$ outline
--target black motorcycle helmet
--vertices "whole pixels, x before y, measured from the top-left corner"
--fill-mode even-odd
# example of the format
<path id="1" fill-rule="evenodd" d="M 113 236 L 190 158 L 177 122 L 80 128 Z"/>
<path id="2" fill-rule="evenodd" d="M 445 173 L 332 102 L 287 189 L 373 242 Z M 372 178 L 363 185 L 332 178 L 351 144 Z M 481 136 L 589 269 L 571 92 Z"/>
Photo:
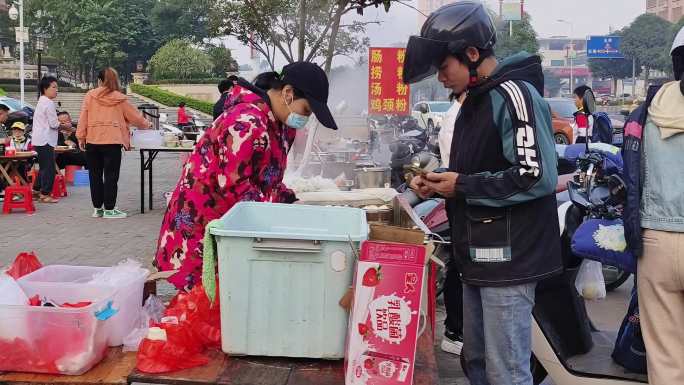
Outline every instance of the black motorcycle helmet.
<path id="1" fill-rule="evenodd" d="M 493 50 L 496 40 L 496 28 L 485 6 L 480 1 L 461 1 L 456 3 L 443 6 L 431 14 L 422 27 L 420 36 L 411 36 L 408 43 L 403 76 L 404 83 L 408 84 L 420 81 L 436 73 L 448 55 L 454 56 L 464 60 L 470 70 L 471 84 L 477 82 L 477 68 L 485 58 L 481 56 L 479 62 L 471 62 L 465 55 L 465 50 L 469 47 L 473 47 L 485 52 Z"/>

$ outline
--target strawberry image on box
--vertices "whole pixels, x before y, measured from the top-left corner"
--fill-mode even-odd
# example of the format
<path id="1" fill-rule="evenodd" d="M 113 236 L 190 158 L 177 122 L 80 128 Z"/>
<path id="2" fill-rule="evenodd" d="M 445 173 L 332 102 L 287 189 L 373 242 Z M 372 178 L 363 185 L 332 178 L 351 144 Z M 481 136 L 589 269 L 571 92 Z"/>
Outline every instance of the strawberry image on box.
<path id="1" fill-rule="evenodd" d="M 412 384 L 416 349 L 419 330 L 425 323 L 420 314 L 426 254 L 424 246 L 368 241 L 362 244 L 361 256 L 356 268 L 353 306 L 351 311 L 347 344 L 345 384 L 350 385 L 369 385 Z"/>

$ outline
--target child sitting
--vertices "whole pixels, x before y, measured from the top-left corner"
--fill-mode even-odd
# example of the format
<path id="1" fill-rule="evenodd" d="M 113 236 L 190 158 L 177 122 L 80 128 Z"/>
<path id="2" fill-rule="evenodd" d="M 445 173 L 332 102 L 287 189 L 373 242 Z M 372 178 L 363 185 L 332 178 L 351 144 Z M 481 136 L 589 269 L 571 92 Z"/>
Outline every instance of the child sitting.
<path id="1" fill-rule="evenodd" d="M 16 151 L 24 152 L 27 151 L 31 151 L 32 147 L 30 139 L 25 136 L 25 127 L 24 123 L 20 122 L 15 122 L 10 128 L 11 134 L 10 147 L 14 147 Z"/>

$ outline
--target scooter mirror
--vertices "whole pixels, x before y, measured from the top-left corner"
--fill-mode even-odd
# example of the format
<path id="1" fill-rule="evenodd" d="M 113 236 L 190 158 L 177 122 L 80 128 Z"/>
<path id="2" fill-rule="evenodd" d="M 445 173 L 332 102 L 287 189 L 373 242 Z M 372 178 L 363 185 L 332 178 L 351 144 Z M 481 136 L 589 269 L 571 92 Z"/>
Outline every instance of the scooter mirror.
<path id="1" fill-rule="evenodd" d="M 583 103 L 584 112 L 587 114 L 594 114 L 596 111 L 596 103 L 595 96 L 592 90 L 588 89 L 584 94 Z"/>
<path id="2" fill-rule="evenodd" d="M 586 192 L 580 191 L 584 188 L 578 183 L 571 180 L 568 184 L 568 193 L 571 201 L 575 204 L 584 209 L 588 209 L 591 207 L 591 203 L 587 197 Z"/>

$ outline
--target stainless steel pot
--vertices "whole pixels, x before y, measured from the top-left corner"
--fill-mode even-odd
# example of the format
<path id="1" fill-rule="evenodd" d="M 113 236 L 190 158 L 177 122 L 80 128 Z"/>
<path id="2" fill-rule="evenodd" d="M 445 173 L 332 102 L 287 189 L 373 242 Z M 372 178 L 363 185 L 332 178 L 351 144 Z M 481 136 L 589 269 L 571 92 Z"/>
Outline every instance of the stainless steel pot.
<path id="1" fill-rule="evenodd" d="M 384 188 L 386 184 L 390 184 L 391 169 L 384 167 L 371 167 L 367 168 L 355 168 L 356 178 L 356 188 L 362 189 L 369 188 Z"/>

